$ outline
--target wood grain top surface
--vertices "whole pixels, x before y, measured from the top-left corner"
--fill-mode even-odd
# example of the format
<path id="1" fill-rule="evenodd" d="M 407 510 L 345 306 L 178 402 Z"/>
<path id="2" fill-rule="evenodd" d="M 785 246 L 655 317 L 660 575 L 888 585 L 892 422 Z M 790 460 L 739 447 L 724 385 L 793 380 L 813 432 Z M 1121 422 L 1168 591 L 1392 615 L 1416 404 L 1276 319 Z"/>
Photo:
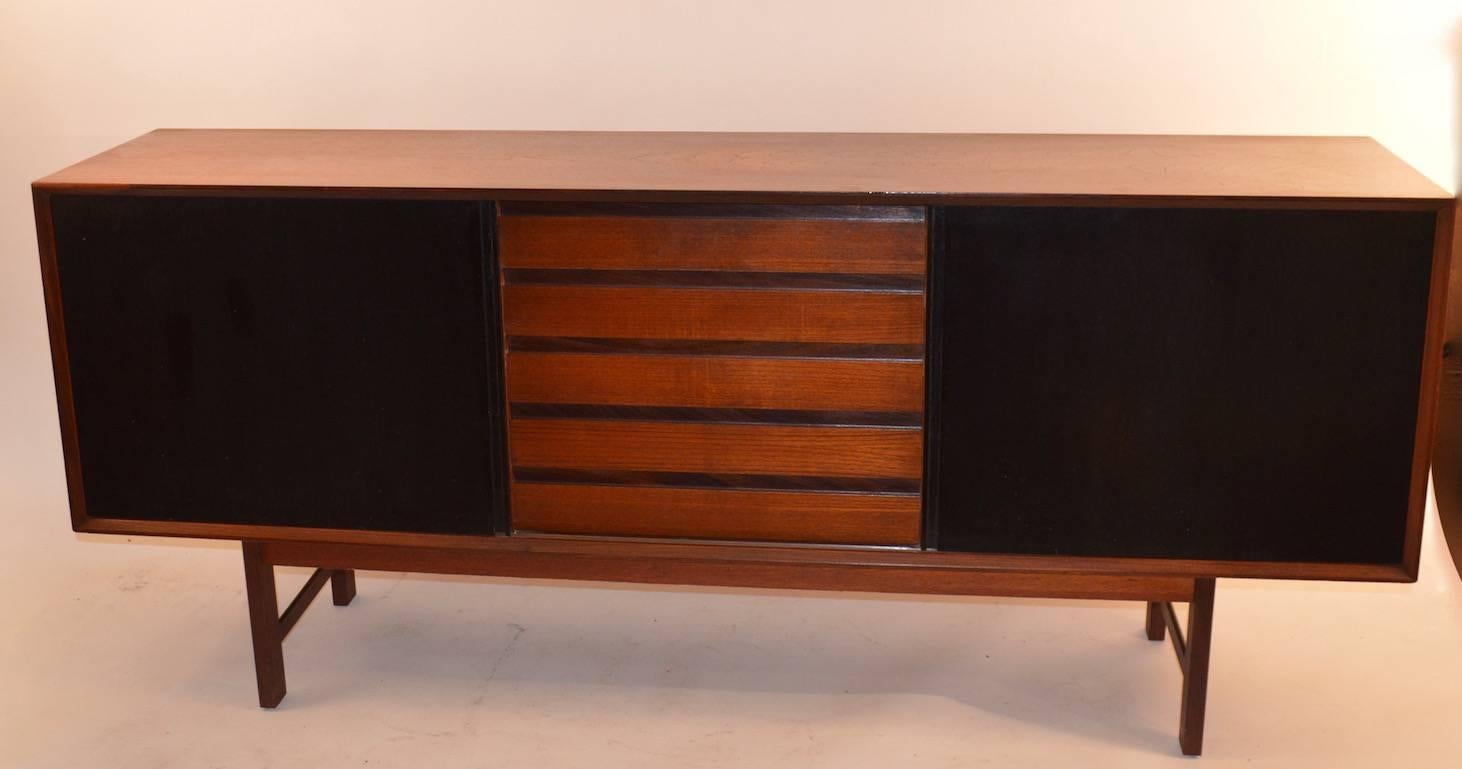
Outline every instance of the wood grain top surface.
<path id="1" fill-rule="evenodd" d="M 168 129 L 154 131 L 36 182 L 39 189 L 169 187 L 428 190 L 539 198 L 584 192 L 590 198 L 634 195 L 683 200 L 761 196 L 912 204 L 974 198 L 1015 197 L 1126 197 L 1444 200 L 1452 196 L 1368 137 L 1327 137 L 1015 134 L 742 133 Z"/>

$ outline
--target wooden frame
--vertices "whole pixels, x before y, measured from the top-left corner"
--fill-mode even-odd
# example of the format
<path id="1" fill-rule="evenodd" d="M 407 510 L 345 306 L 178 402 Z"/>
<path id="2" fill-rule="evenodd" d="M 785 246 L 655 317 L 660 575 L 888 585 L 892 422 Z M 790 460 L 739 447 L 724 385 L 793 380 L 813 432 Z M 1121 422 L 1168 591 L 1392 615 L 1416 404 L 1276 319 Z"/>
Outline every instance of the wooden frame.
<path id="1" fill-rule="evenodd" d="M 1167 629 L 1184 679 L 1181 700 L 1179 742 L 1184 755 L 1197 756 L 1202 750 L 1215 579 L 1152 576 L 1142 577 L 960 568 L 932 568 L 909 565 L 730 558 L 678 557 L 669 552 L 651 560 L 635 555 L 577 555 L 524 548 L 519 550 L 261 542 L 244 541 L 243 550 L 260 705 L 267 708 L 277 707 L 285 693 L 282 641 L 328 579 L 335 587 L 335 605 L 344 606 L 354 597 L 354 569 L 549 579 L 605 579 L 623 582 L 927 594 L 1071 598 L 1140 601 L 1147 603 L 1146 634 L 1150 640 L 1162 640 Z M 313 574 L 281 617 L 277 610 L 273 572 L 276 565 L 315 567 Z M 1187 632 L 1182 631 L 1171 603 L 1190 602 Z"/>
<path id="2" fill-rule="evenodd" d="M 529 534 L 491 537 L 478 537 L 356 530 L 316 529 L 248 525 L 139 521 L 120 519 L 88 519 L 74 530 L 84 533 L 141 536 L 174 536 L 205 539 L 250 540 L 297 546 L 367 545 L 398 548 L 421 548 L 468 552 L 534 552 L 567 556 L 596 555 L 620 557 L 647 557 L 672 556 L 734 560 L 770 556 L 779 561 L 815 563 L 864 563 L 985 570 L 995 572 L 1142 577 L 1217 577 L 1353 581 L 1404 582 L 1415 580 L 1399 566 L 1354 564 L 1223 561 L 1170 559 L 1002 555 L 926 551 L 910 548 L 772 545 L 749 543 L 711 543 Z M 596 579 L 614 579 L 608 574 Z"/>
<path id="3" fill-rule="evenodd" d="M 528 578 L 619 581 L 640 583 L 880 592 L 1140 600 L 1187 600 L 1192 579 L 1173 575 L 1140 575 L 1047 570 L 1015 567 L 987 568 L 965 566 L 918 551 L 809 547 L 774 548 L 753 546 L 636 542 L 607 543 L 579 538 L 536 536 L 501 537 L 502 547 L 406 546 L 371 544 L 276 542 L 259 543 L 268 562 L 278 565 Z"/>
<path id="4" fill-rule="evenodd" d="M 1421 540 L 1425 514 L 1440 390 L 1450 275 L 1452 264 L 1456 206 L 1449 201 L 1438 209 L 1433 245 L 1431 281 L 1421 383 L 1412 466 L 1411 491 L 1409 501 L 1402 569 L 1410 581 L 1415 581 L 1419 570 Z"/>
<path id="5" fill-rule="evenodd" d="M 1433 480 L 1440 523 L 1454 563 L 1462 571 L 1462 268 L 1450 271 L 1443 351 L 1442 372 L 1439 376 L 1443 392 L 1439 398 L 1436 412 L 1433 463 Z M 1462 265 L 1462 229 L 1456 226 L 1462 211 L 1462 198 L 1452 205 L 1450 235 L 1450 252 L 1453 265 Z"/>

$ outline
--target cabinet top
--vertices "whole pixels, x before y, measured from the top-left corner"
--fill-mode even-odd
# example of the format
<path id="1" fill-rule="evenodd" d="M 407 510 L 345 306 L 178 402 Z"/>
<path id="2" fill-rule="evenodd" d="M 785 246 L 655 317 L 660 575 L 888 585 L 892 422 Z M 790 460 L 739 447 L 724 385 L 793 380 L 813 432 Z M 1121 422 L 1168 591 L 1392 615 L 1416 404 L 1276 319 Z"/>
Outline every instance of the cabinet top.
<path id="1" fill-rule="evenodd" d="M 154 131 L 35 182 L 38 189 L 191 187 L 320 190 L 382 189 L 525 199 L 609 199 L 797 202 L 934 203 L 997 198 L 1274 198 L 1439 201 L 1452 196 L 1368 137 L 1326 137 L 1022 134 L 761 133 L 166 129 Z"/>

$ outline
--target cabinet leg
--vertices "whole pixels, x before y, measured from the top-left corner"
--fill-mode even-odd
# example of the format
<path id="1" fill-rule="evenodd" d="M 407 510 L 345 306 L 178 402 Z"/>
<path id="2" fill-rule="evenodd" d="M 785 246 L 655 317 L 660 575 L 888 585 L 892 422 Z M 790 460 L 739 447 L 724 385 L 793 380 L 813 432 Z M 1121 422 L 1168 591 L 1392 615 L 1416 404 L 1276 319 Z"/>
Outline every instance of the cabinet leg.
<path id="1" fill-rule="evenodd" d="M 262 544 L 247 541 L 242 544 L 246 590 L 260 707 L 275 708 L 285 696 L 286 688 L 282 643 L 283 631 L 280 624 L 273 566 L 264 561 Z"/>
<path id="2" fill-rule="evenodd" d="M 348 605 L 356 595 L 354 571 L 345 569 L 316 569 L 283 612 L 279 612 L 273 565 L 266 559 L 264 546 L 260 543 L 246 541 L 242 543 L 246 589 L 260 707 L 275 708 L 286 694 L 282 643 L 327 582 L 331 584 L 334 604 L 338 606 Z"/>
<path id="3" fill-rule="evenodd" d="M 1148 602 L 1146 614 L 1146 637 L 1152 641 L 1162 641 L 1165 637 L 1165 622 L 1162 611 L 1162 602 Z"/>
<path id="4" fill-rule="evenodd" d="M 1183 753 L 1192 757 L 1202 753 L 1215 590 L 1215 578 L 1203 578 L 1194 580 L 1194 593 L 1190 603 L 1186 632 L 1181 626 L 1171 603 L 1148 603 L 1147 632 L 1150 639 L 1161 639 L 1165 628 L 1183 675 L 1183 683 L 1180 712 L 1179 741 Z M 1154 630 L 1154 614 L 1160 622 Z"/>
<path id="5" fill-rule="evenodd" d="M 356 596 L 355 570 L 334 570 L 331 574 L 331 580 L 333 604 L 337 606 L 348 606 Z"/>
<path id="6" fill-rule="evenodd" d="M 1180 718 L 1179 741 L 1184 755 L 1196 756 L 1202 753 L 1215 591 L 1215 580 L 1210 578 L 1196 580 L 1194 597 L 1189 610 L 1182 700 Z"/>

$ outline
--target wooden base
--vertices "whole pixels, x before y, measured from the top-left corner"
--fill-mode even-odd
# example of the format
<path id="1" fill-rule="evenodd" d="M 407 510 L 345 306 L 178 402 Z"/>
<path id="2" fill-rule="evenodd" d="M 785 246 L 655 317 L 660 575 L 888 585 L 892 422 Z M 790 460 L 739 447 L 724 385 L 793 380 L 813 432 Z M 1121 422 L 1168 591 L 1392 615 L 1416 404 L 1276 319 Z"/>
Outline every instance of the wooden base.
<path id="1" fill-rule="evenodd" d="M 334 605 L 347 606 L 355 597 L 354 571 L 317 569 L 281 615 L 278 611 L 277 596 L 272 564 L 265 560 L 262 544 L 247 541 L 242 544 L 247 596 L 260 707 L 274 708 L 281 702 L 286 692 L 282 643 L 327 581 L 331 581 Z"/>
<path id="2" fill-rule="evenodd" d="M 1183 754 L 1191 756 L 1201 755 L 1204 729 L 1215 585 L 1215 579 L 1195 579 L 1193 599 L 1190 603 L 1186 634 L 1181 627 L 1172 604 L 1168 602 L 1149 602 L 1147 606 L 1147 638 L 1156 641 L 1162 640 L 1166 629 L 1184 677 L 1180 714 L 1179 741 Z"/>
<path id="3" fill-rule="evenodd" d="M 892 568 L 891 574 L 881 574 L 873 590 L 976 595 L 1039 595 L 1016 584 L 1046 586 L 1052 597 L 1134 598 L 1133 592 L 1148 588 L 1146 636 L 1155 642 L 1169 637 L 1184 675 L 1178 740 L 1185 756 L 1201 755 L 1215 586 L 1214 578 L 1187 580 L 1178 588 L 1169 579 L 1143 580 L 1118 586 L 1098 584 L 1105 594 L 1089 597 L 1069 588 L 1064 581 L 1043 583 L 1019 572 L 992 574 L 970 569 L 963 581 L 908 584 L 896 578 L 901 572 Z M 331 547 L 281 548 L 278 543 L 242 542 L 260 706 L 274 709 L 286 694 L 282 642 L 327 581 L 331 581 L 334 604 L 347 606 L 356 594 L 354 570 L 343 566 L 341 557 L 352 550 Z M 480 557 L 459 561 L 434 550 L 403 549 L 402 560 L 371 561 L 398 550 L 366 548 L 354 551 L 369 565 L 392 570 L 519 576 L 523 566 Z M 806 577 L 806 572 L 774 578 L 741 564 L 754 578 L 744 581 L 729 570 L 685 572 L 685 584 L 805 587 L 815 589 L 841 589 Z M 330 566 L 317 569 L 282 614 L 278 612 L 273 569 L 275 565 L 301 565 L 305 557 Z M 1186 633 L 1180 625 L 1171 600 L 1190 602 Z M 670 574 L 657 574 L 654 580 L 630 572 L 613 576 L 631 581 L 668 582 Z M 838 578 L 852 576 L 858 572 L 836 569 Z M 549 572 L 559 578 L 571 575 Z M 1091 578 L 1065 575 L 1077 580 Z"/>

